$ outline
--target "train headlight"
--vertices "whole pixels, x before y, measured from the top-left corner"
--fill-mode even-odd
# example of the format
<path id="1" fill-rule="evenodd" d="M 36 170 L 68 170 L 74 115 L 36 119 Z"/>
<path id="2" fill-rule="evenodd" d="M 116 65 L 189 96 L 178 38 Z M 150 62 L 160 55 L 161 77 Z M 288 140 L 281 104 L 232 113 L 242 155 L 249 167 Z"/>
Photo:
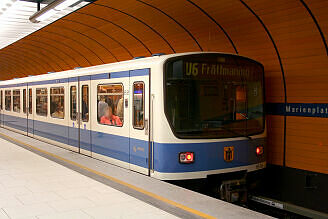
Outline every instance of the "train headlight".
<path id="1" fill-rule="evenodd" d="M 256 155 L 259 156 L 263 154 L 263 146 L 257 146 L 256 149 Z"/>
<path id="2" fill-rule="evenodd" d="M 192 152 L 181 152 L 179 155 L 179 162 L 182 163 L 193 163 L 194 161 L 194 153 Z"/>

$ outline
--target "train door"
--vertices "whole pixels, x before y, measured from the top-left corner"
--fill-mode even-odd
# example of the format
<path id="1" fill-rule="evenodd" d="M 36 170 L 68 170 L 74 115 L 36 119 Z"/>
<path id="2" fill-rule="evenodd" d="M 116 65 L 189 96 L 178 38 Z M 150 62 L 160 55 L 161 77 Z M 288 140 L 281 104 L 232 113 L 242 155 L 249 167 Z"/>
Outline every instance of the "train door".
<path id="1" fill-rule="evenodd" d="M 33 137 L 34 133 L 34 113 L 33 106 L 33 90 L 32 88 L 28 86 L 27 89 L 27 106 L 28 104 L 27 111 L 27 135 Z"/>
<path id="2" fill-rule="evenodd" d="M 0 93 L 0 127 L 3 127 L 3 90 L 1 90 Z"/>
<path id="3" fill-rule="evenodd" d="M 80 123 L 80 153 L 90 156 L 91 156 L 91 137 L 90 106 L 90 96 L 91 98 L 90 83 L 91 77 L 89 76 L 84 76 L 79 78 L 79 91 L 80 95 L 78 95 L 79 99 Z"/>
<path id="4" fill-rule="evenodd" d="M 22 92 L 22 99 L 23 99 L 22 103 L 23 113 L 26 119 L 23 120 L 23 121 L 25 120 L 25 124 L 22 124 L 23 127 L 24 125 L 24 130 L 26 130 L 26 133 L 24 134 L 28 135 L 28 114 L 27 107 L 28 109 L 27 102 L 27 95 L 28 97 L 27 92 L 27 86 L 25 87 L 23 87 Z"/>
<path id="5" fill-rule="evenodd" d="M 80 112 L 79 109 L 78 94 L 79 89 L 78 78 L 76 77 L 74 78 L 70 78 L 69 81 L 69 102 L 70 100 L 69 107 L 69 121 L 68 128 L 69 126 L 68 135 L 68 144 L 70 145 L 70 149 L 74 151 L 79 152 L 80 144 L 80 129 L 79 131 L 80 126 L 79 117 Z"/>
<path id="6" fill-rule="evenodd" d="M 150 85 L 149 81 L 150 73 L 150 69 L 141 69 L 137 70 L 130 71 L 130 100 L 132 101 L 130 109 L 131 109 L 130 118 L 130 169 L 141 173 L 149 175 L 150 165 L 151 162 L 150 155 L 151 154 L 149 140 L 149 101 Z"/>
<path id="7" fill-rule="evenodd" d="M 78 152 L 86 155 L 91 156 L 91 128 L 89 116 L 90 110 L 90 76 L 84 76 L 77 78 L 71 78 L 69 82 L 70 104 L 69 130 L 69 145 L 72 146 L 71 149 Z"/>

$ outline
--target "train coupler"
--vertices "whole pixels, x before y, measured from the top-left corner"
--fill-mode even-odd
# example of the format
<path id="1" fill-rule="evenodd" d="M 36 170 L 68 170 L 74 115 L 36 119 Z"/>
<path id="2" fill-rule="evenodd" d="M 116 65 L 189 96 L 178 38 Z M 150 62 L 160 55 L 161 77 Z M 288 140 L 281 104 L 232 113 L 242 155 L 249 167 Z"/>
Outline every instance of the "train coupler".
<path id="1" fill-rule="evenodd" d="M 244 178 L 242 179 L 238 179 L 222 181 L 219 191 L 220 193 L 220 199 L 224 200 L 228 202 L 235 203 L 246 203 L 247 201 L 247 188 L 246 179 Z"/>

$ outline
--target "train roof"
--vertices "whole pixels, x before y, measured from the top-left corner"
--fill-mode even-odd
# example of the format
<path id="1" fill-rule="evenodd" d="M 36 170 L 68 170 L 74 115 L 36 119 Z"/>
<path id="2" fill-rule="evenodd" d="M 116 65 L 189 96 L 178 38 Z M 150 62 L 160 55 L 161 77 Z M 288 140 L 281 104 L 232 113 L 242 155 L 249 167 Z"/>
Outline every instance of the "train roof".
<path id="1" fill-rule="evenodd" d="M 186 53 L 179 53 L 146 57 L 118 62 L 87 67 L 76 68 L 74 69 L 57 72 L 47 73 L 39 75 L 36 75 L 8 80 L 4 81 L 0 81 L 0 85 L 20 84 L 38 81 L 50 80 L 64 78 L 81 76 L 88 75 L 92 72 L 92 74 L 99 73 L 104 73 L 109 71 L 113 72 L 114 71 L 118 71 L 131 70 L 131 64 L 134 69 L 142 68 L 146 68 L 151 65 L 158 64 L 164 61 L 169 58 L 179 56 L 196 54 L 213 53 L 232 55 L 240 56 L 235 54 L 215 52 L 188 52 Z"/>

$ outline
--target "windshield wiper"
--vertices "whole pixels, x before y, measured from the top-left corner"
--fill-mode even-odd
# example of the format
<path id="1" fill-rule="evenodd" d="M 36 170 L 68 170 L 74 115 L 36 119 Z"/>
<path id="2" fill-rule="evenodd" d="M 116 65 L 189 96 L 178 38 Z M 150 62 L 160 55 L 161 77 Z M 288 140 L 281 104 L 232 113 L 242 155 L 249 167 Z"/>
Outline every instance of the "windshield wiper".
<path id="1" fill-rule="evenodd" d="M 246 114 L 240 113 L 239 114 L 247 120 L 249 120 L 248 116 Z M 249 135 L 245 134 L 243 136 L 248 138 L 248 139 L 252 140 L 252 139 Z"/>
<path id="2" fill-rule="evenodd" d="M 242 134 L 244 133 L 237 132 L 231 129 L 226 127 L 224 125 L 219 127 L 220 128 L 221 128 L 230 132 L 234 134 L 241 135 L 244 137 L 248 138 L 248 139 L 252 140 L 252 138 L 248 135 Z M 215 120 L 205 120 L 208 122 L 218 122 Z M 248 117 L 244 115 L 241 113 L 240 113 L 241 115 L 248 119 Z"/>
<path id="3" fill-rule="evenodd" d="M 245 118 L 246 118 L 246 120 L 250 119 L 244 114 L 242 113 L 238 113 Z"/>
<path id="4" fill-rule="evenodd" d="M 204 131 L 202 130 L 180 130 L 175 132 L 179 133 L 200 133 Z"/>
<path id="5" fill-rule="evenodd" d="M 251 140 L 253 139 L 249 136 L 239 132 L 237 132 L 233 130 L 223 126 L 221 128 L 225 130 L 230 131 L 230 132 L 238 135 L 242 135 L 242 136 L 247 138 Z"/>

